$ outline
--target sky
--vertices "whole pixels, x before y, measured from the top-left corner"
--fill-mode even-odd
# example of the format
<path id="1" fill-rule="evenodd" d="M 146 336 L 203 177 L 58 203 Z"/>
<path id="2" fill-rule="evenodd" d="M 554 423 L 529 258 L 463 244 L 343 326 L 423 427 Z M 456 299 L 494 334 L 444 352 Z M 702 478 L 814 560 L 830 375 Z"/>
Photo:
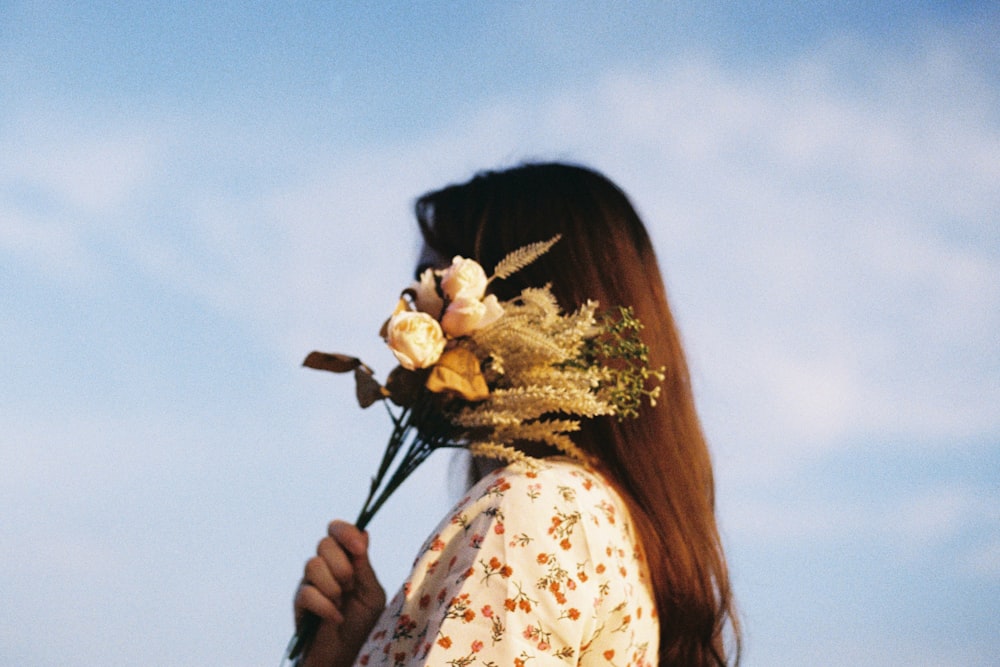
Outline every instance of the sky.
<path id="1" fill-rule="evenodd" d="M 291 599 L 304 563 L 332 518 L 354 518 L 389 431 L 386 414 L 357 408 L 350 380 L 300 368 L 313 349 L 356 354 L 383 375 L 394 365 L 376 332 L 411 277 L 419 246 L 411 211 L 414 197 L 482 170 L 536 159 L 576 161 L 600 169 L 627 191 L 650 229 L 690 360 L 696 395 L 716 466 L 719 519 L 745 634 L 744 665 L 993 665 L 1000 646 L 1000 96 L 1000 11 L 984 2 L 531 3 L 80 3 L 0 2 L 0 663 L 30 665 L 277 665 L 292 630 Z M 395 495 L 369 527 L 375 566 L 390 593 L 400 583 L 418 546 L 458 495 L 458 460 L 439 452 Z"/>

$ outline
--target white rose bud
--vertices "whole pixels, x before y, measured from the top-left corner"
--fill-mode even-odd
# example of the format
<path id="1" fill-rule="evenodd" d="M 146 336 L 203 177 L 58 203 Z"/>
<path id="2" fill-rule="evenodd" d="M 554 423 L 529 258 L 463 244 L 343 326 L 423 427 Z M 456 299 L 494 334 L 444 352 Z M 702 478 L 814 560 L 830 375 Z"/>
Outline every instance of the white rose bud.
<path id="1" fill-rule="evenodd" d="M 441 325 L 445 333 L 451 337 L 465 336 L 494 322 L 502 316 L 504 312 L 495 295 L 489 295 L 483 300 L 460 297 L 449 304 L 442 318 Z"/>
<path id="2" fill-rule="evenodd" d="M 450 301 L 455 301 L 461 297 L 478 300 L 483 298 L 487 284 L 487 277 L 481 265 L 474 260 L 455 255 L 451 265 L 442 272 L 441 288 Z"/>
<path id="3" fill-rule="evenodd" d="M 415 293 L 415 305 L 418 310 L 429 314 L 435 318 L 439 318 L 444 304 L 442 297 L 438 293 L 434 269 L 429 268 L 421 273 L 419 281 L 411 285 Z"/>
<path id="4" fill-rule="evenodd" d="M 435 318 L 423 312 L 403 311 L 391 316 L 387 326 L 387 343 L 390 349 L 401 365 L 408 370 L 415 370 L 431 366 L 437 362 L 444 350 L 446 341 L 440 325 Z"/>

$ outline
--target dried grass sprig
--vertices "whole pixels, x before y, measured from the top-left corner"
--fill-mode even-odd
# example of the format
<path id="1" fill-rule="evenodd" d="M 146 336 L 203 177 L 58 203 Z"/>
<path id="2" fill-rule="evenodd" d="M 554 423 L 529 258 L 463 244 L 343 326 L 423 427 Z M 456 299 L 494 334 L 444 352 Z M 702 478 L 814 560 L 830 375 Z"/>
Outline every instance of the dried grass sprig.
<path id="1" fill-rule="evenodd" d="M 543 255 L 560 239 L 562 235 L 557 235 L 548 240 L 532 243 L 521 247 L 505 256 L 494 268 L 493 279 L 505 279 L 530 264 Z"/>

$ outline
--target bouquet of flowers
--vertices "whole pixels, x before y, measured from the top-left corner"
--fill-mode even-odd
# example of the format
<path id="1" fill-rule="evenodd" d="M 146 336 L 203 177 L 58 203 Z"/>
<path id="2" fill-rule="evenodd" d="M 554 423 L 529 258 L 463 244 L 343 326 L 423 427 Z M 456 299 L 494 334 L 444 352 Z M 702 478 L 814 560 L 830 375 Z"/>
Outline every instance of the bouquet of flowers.
<path id="1" fill-rule="evenodd" d="M 381 401 L 386 405 L 394 428 L 356 524 L 361 530 L 398 486 L 436 449 L 462 446 L 475 455 L 532 463 L 514 443 L 544 443 L 569 456 L 586 461 L 589 456 L 573 443 L 569 434 L 580 428 L 580 419 L 612 414 L 622 419 L 635 417 L 644 398 L 654 405 L 661 387 L 646 388 L 649 378 L 662 379 L 662 370 L 649 369 L 647 348 L 638 337 L 641 324 L 627 307 L 599 315 L 597 303 L 589 300 L 572 313 L 563 313 L 549 287 L 525 288 L 517 298 L 502 302 L 488 292 L 491 282 L 507 278 L 545 253 L 560 239 L 556 237 L 517 249 L 499 262 L 489 277 L 476 261 L 457 256 L 446 269 L 426 269 L 415 284 L 404 290 L 394 313 L 380 332 L 399 364 L 381 385 L 370 368 L 356 357 L 312 351 L 303 362 L 306 367 L 340 373 L 354 373 L 357 399 L 363 408 Z M 310 630 L 302 627 L 288 656 L 294 658 L 309 639 Z"/>

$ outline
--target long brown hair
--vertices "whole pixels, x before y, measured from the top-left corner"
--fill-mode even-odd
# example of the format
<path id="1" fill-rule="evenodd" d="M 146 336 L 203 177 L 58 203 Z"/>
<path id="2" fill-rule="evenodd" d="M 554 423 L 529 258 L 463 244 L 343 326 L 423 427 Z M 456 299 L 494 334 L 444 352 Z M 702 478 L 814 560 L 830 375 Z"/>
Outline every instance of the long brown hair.
<path id="1" fill-rule="evenodd" d="M 602 462 L 604 470 L 628 503 L 642 543 L 654 588 L 660 624 L 660 666 L 727 665 L 727 652 L 723 638 L 728 624 L 738 663 L 739 637 L 727 570 L 714 515 L 714 483 L 709 453 L 695 408 L 686 360 L 667 300 L 658 263 L 645 228 L 625 193 L 601 174 L 580 166 L 549 163 L 525 165 L 508 170 L 480 173 L 468 182 L 423 195 L 416 203 L 416 214 L 426 245 L 444 258 L 460 255 L 476 259 L 488 270 L 511 250 L 561 233 L 562 239 L 546 255 L 495 287 L 500 298 L 511 298 L 524 287 L 549 283 L 563 308 L 574 308 L 590 298 L 605 306 L 631 306 L 644 326 L 643 337 L 650 349 L 651 365 L 667 369 L 660 400 L 654 408 L 644 407 L 640 418 L 622 421 L 608 418 L 587 421 L 575 441 Z"/>

